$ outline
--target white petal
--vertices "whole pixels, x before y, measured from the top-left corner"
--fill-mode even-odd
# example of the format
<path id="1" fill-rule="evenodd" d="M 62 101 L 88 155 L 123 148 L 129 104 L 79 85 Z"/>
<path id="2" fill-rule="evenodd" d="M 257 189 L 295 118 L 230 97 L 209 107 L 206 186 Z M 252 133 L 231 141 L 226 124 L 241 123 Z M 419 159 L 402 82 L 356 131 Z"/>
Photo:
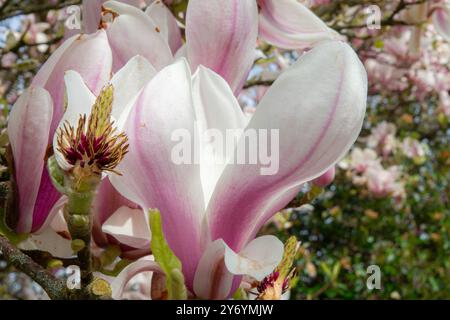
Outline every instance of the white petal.
<path id="1" fill-rule="evenodd" d="M 269 235 L 259 237 L 249 243 L 240 253 L 236 253 L 228 247 L 226 247 L 225 254 L 225 262 L 226 266 L 230 272 L 236 275 L 249 275 L 259 281 L 274 271 L 274 270 L 282 260 L 284 249 L 283 243 L 275 237 Z"/>
<path id="2" fill-rule="evenodd" d="M 187 55 L 192 69 L 196 70 L 199 65 L 203 65 L 213 70 L 222 76 L 230 85 L 235 94 L 240 92 L 254 62 L 255 53 L 258 31 L 258 12 L 256 1 L 229 0 L 225 1 L 221 0 L 190 0 L 186 15 L 186 35 Z"/>
<path id="3" fill-rule="evenodd" d="M 192 283 L 196 266 L 202 253 L 204 233 L 202 227 L 204 211 L 203 193 L 200 178 L 199 166 L 192 162 L 192 157 L 187 158 L 188 163 L 178 163 L 176 158 L 176 147 L 180 144 L 179 138 L 176 134 L 181 132 L 183 136 L 193 137 L 195 133 L 195 117 L 192 99 L 191 76 L 187 62 L 183 59 L 165 68 L 156 75 L 144 89 L 137 100 L 133 110 L 125 124 L 124 130 L 129 140 L 129 152 L 117 168 L 124 176 L 111 175 L 110 180 L 114 187 L 125 197 L 140 205 L 145 210 L 156 207 L 160 210 L 163 222 L 164 233 L 171 248 L 177 256 L 183 263 L 183 271 L 188 285 Z"/>
<path id="4" fill-rule="evenodd" d="M 52 120 L 53 110 L 53 105 L 52 100 L 48 92 L 44 88 L 32 86 L 23 93 L 16 102 L 11 111 L 9 118 L 7 130 L 14 159 L 15 171 L 15 178 L 19 194 L 19 218 L 17 226 L 18 232 L 27 233 L 33 231 L 33 226 L 38 217 L 44 221 L 48 212 L 40 212 L 36 206 L 40 192 L 41 184 L 44 178 L 46 167 L 45 156 L 50 137 L 49 132 Z"/>
<path id="5" fill-rule="evenodd" d="M 69 47 L 79 38 L 79 35 L 77 34 L 64 41 L 53 53 L 46 61 L 41 68 L 34 78 L 32 84 L 39 86 L 45 86 L 48 80 L 61 58 L 66 52 Z"/>
<path id="6" fill-rule="evenodd" d="M 196 271 L 194 281 L 194 292 L 198 297 L 206 299 L 223 299 L 227 298 L 232 287 L 233 280 L 233 276 L 227 269 L 224 262 L 225 247 L 226 247 L 225 243 L 220 239 L 209 244 L 201 258 Z"/>
<path id="7" fill-rule="evenodd" d="M 218 182 L 216 189 L 210 201 L 207 212 L 213 239 L 223 239 L 234 250 L 238 252 L 254 237 L 261 226 L 277 211 L 284 207 L 302 184 L 321 175 L 344 156 L 359 135 L 365 113 L 367 92 L 367 76 L 362 64 L 353 50 L 346 43 L 331 41 L 319 45 L 299 59 L 299 61 L 281 75 L 263 98 L 246 130 L 251 133 L 265 130 L 268 136 L 275 134 L 273 142 L 277 141 L 276 132 L 279 136 L 279 147 L 274 146 L 270 165 L 263 165 L 259 155 L 258 164 L 228 164 Z M 246 139 L 241 138 L 239 145 L 240 150 L 248 150 Z M 272 142 L 259 141 L 259 148 L 262 144 L 272 146 Z"/>
<path id="8" fill-rule="evenodd" d="M 193 94 L 196 119 L 200 134 L 201 142 L 201 164 L 200 169 L 203 189 L 205 196 L 205 208 L 209 201 L 215 186 L 228 160 L 224 148 L 220 148 L 220 144 L 225 141 L 227 130 L 234 130 L 239 129 L 243 130 L 246 125 L 246 119 L 240 108 L 239 104 L 227 82 L 217 74 L 210 69 L 200 66 L 193 78 Z M 235 143 L 232 144 L 230 150 L 234 149 Z M 207 135 L 209 132 L 209 140 Z"/>
<path id="9" fill-rule="evenodd" d="M 51 228 L 47 228 L 44 232 L 38 235 L 31 235 L 29 239 L 18 245 L 21 250 L 37 250 L 41 251 L 48 252 L 53 256 L 57 258 L 70 258 L 74 256 L 71 246 L 71 240 L 63 238 L 53 230 Z"/>
<path id="10" fill-rule="evenodd" d="M 70 165 L 66 161 L 61 153 L 58 149 L 57 137 L 60 129 L 63 128 L 65 123 L 68 123 L 76 129 L 80 115 L 85 115 L 89 117 L 91 109 L 95 102 L 96 97 L 88 88 L 85 83 L 80 74 L 71 70 L 66 72 L 64 80 L 66 85 L 67 107 L 59 124 L 53 139 L 53 147 L 56 159 L 59 165 L 64 169 L 69 169 Z"/>
<path id="11" fill-rule="evenodd" d="M 159 28 L 162 35 L 168 43 L 173 53 L 177 52 L 177 51 L 182 45 L 182 39 L 180 29 L 178 26 L 176 19 L 171 12 L 162 1 L 155 1 L 147 8 L 146 13 L 153 21 L 158 28 Z"/>
<path id="12" fill-rule="evenodd" d="M 154 260 L 152 256 L 146 256 L 132 263 L 123 269 L 116 278 L 111 281 L 112 298 L 117 300 L 122 298 L 123 292 L 128 282 L 135 276 L 143 272 L 154 272 L 163 274 L 162 270 L 159 266 Z M 148 280 L 151 281 L 151 279 Z"/>
<path id="13" fill-rule="evenodd" d="M 259 25 L 260 36 L 270 43 L 281 48 L 288 49 L 303 49 L 312 47 L 321 41 L 326 40 L 337 39 L 339 35 L 333 30 L 328 27 L 324 22 L 305 6 L 296 0 L 258 0 L 261 7 Z"/>
<path id="14" fill-rule="evenodd" d="M 120 208 L 103 224 L 102 229 L 103 232 L 110 235 L 122 244 L 135 248 L 150 248 L 150 230 L 146 215 L 143 210 L 137 209 L 131 209 L 124 206 Z"/>
<path id="15" fill-rule="evenodd" d="M 138 54 L 144 56 L 158 71 L 173 61 L 173 56 L 169 46 L 166 40 L 161 34 L 151 18 L 139 9 L 129 5 L 115 1 L 106 1 L 103 6 L 109 10 L 118 14 L 107 30 L 108 37 L 113 53 L 114 62 L 113 69 L 118 70 L 130 59 Z"/>
<path id="16" fill-rule="evenodd" d="M 138 95 L 144 86 L 155 76 L 156 72 L 155 68 L 142 56 L 135 56 L 122 68 L 113 76 L 111 83 L 114 88 L 114 96 L 112 114 L 113 119 L 119 121 L 118 126 L 120 131 L 121 126 L 126 119 Z"/>

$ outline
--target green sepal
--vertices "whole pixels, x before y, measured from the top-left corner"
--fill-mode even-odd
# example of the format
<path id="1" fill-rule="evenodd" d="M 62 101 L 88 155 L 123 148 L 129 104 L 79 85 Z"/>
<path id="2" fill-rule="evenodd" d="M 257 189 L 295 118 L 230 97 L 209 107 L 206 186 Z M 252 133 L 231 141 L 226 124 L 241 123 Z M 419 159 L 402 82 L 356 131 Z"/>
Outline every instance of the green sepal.
<path id="1" fill-rule="evenodd" d="M 67 194 L 66 187 L 65 189 L 64 182 L 64 172 L 60 167 L 57 162 L 55 156 L 51 156 L 48 160 L 47 162 L 47 166 L 49 174 L 49 175 L 54 186 L 59 192 L 63 194 Z"/>
<path id="2" fill-rule="evenodd" d="M 151 249 L 156 261 L 160 266 L 166 275 L 166 288 L 168 292 L 168 300 L 183 300 L 187 299 L 187 291 L 184 282 L 184 277 L 182 271 L 182 265 L 180 260 L 178 259 L 170 248 L 165 239 L 162 228 L 161 216 L 159 210 L 155 209 L 151 209 L 149 212 L 149 219 L 152 236 L 151 239 Z"/>

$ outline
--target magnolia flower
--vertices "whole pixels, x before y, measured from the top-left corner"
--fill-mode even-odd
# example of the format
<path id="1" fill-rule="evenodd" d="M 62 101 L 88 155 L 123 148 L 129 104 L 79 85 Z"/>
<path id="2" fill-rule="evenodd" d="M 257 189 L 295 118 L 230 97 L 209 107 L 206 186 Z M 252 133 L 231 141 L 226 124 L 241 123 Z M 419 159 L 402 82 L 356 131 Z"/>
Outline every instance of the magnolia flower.
<path id="1" fill-rule="evenodd" d="M 180 260 L 188 289 L 199 298 L 226 298 L 236 289 L 240 281 L 235 275 L 249 275 L 259 280 L 270 274 L 281 259 L 284 247 L 276 238 L 269 236 L 254 239 L 261 226 L 296 195 L 303 184 L 319 176 L 332 167 L 346 153 L 357 137 L 361 128 L 366 106 L 367 82 L 364 67 L 350 47 L 342 42 L 325 42 L 306 54 L 280 77 L 268 91 L 248 124 L 227 82 L 214 72 L 201 65 L 192 77 L 188 63 L 183 59 L 159 72 L 142 91 L 124 126 L 124 130 L 129 139 L 129 153 L 117 168 L 124 175 L 110 177 L 112 183 L 124 196 L 144 209 L 158 208 L 162 214 L 164 234 L 171 248 Z M 256 130 L 279 130 L 279 159 L 282 163 L 277 173 L 270 175 L 261 175 L 262 164 L 236 164 L 228 159 L 221 164 L 199 163 L 175 163 L 172 159 L 173 149 L 176 145 L 171 134 L 180 129 L 192 136 L 212 128 L 224 133 L 228 129 L 240 129 L 244 132 L 236 143 L 235 152 L 245 146 L 246 133 Z M 131 265 L 120 278 L 119 287 L 139 271 L 159 271 L 155 263 L 140 261 L 137 266 Z M 203 154 L 210 152 L 210 140 L 202 140 L 200 146 L 194 144 L 194 151 Z"/>
<path id="2" fill-rule="evenodd" d="M 402 183 L 398 182 L 400 176 L 400 172 L 399 168 L 395 166 L 385 169 L 380 165 L 378 166 L 371 166 L 368 170 L 366 175 L 368 180 L 367 181 L 367 185 L 370 193 L 377 197 L 384 197 L 388 196 L 399 197 L 403 197 L 404 193 L 404 188 Z"/>
<path id="3" fill-rule="evenodd" d="M 396 133 L 396 128 L 394 124 L 383 121 L 376 126 L 372 131 L 370 136 L 368 138 L 367 143 L 368 147 L 373 148 L 379 148 L 382 152 L 383 156 L 387 156 L 394 150 L 396 143 L 395 135 Z"/>
<path id="4" fill-rule="evenodd" d="M 358 173 L 364 173 L 367 169 L 375 164 L 379 164 L 380 161 L 376 152 L 372 149 L 366 148 L 367 149 L 354 148 L 350 155 L 350 167 Z"/>
<path id="5" fill-rule="evenodd" d="M 34 18 L 30 18 L 30 27 L 24 38 L 24 40 L 28 43 L 45 43 L 40 45 L 37 46 L 37 50 L 41 53 L 45 53 L 48 49 L 49 46 L 46 43 L 49 40 L 47 34 L 44 32 L 50 27 L 49 23 L 41 22 L 35 23 Z"/>
<path id="6" fill-rule="evenodd" d="M 106 128 L 100 129 L 103 125 L 97 121 L 94 127 L 79 123 L 95 118 L 92 113 L 96 107 L 96 96 L 88 87 L 85 81 L 80 74 L 72 70 L 67 71 L 64 78 L 67 98 L 67 107 L 53 138 L 53 147 L 55 155 L 60 167 L 68 171 L 77 170 L 88 174 L 109 169 L 114 175 L 117 157 L 122 158 L 121 148 L 124 137 L 120 135 L 122 125 L 137 95 L 145 84 L 155 75 L 156 71 L 143 57 L 136 56 L 117 72 L 105 86 L 103 91 L 110 90 L 111 106 L 110 110 L 112 122 Z M 109 179 L 106 175 L 100 184 L 94 203 L 93 228 L 93 238 L 97 246 L 105 247 L 111 244 L 120 245 L 123 257 L 136 258 L 148 253 L 150 233 L 146 217 L 136 204 L 121 196 L 110 184 Z M 62 197 L 54 206 L 47 219 L 45 224 L 37 234 L 33 234 L 20 246 L 24 249 L 38 249 L 50 252 L 53 256 L 63 258 L 71 257 L 73 253 L 70 246 L 70 236 L 61 210 L 67 201 L 66 197 Z M 96 134 L 109 134 L 108 139 L 102 138 Z M 89 130 L 94 130 L 94 141 L 89 134 Z M 67 133 L 72 137 L 64 137 Z M 116 138 L 112 137 L 117 134 Z"/>
<path id="7" fill-rule="evenodd" d="M 387 87 L 395 91 L 399 91 L 404 90 L 408 87 L 407 78 L 408 70 L 400 69 L 386 63 L 381 62 L 374 59 L 366 59 L 365 64 L 369 77 L 369 82 L 374 84 L 375 90 L 382 90 Z"/>
<path id="8" fill-rule="evenodd" d="M 58 124 L 64 114 L 64 98 L 65 94 L 63 77 L 66 70 L 71 69 L 78 71 L 84 78 L 89 89 L 98 94 L 103 86 L 109 79 L 111 71 L 111 53 L 104 30 L 87 36 L 75 36 L 65 41 L 53 54 L 38 72 L 31 85 L 13 107 L 8 124 L 8 131 L 15 167 L 14 177 L 17 185 L 18 197 L 16 224 L 13 228 L 20 233 L 37 232 L 42 228 L 60 195 L 51 183 L 46 166 L 46 156 L 47 146 L 51 143 Z"/>
<path id="9" fill-rule="evenodd" d="M 438 4 L 431 9 L 432 13 L 432 19 L 434 27 L 436 30 L 445 40 L 450 42 L 450 5 L 447 0 L 443 2 Z"/>
<path id="10" fill-rule="evenodd" d="M 134 101 L 141 90 L 153 77 L 157 73 L 152 65 L 142 57 L 136 56 L 114 75 L 105 90 L 111 90 L 109 114 L 112 122 L 105 126 L 100 122 L 95 120 L 98 112 L 95 95 L 89 90 L 81 76 L 76 71 L 67 71 L 65 78 L 68 105 L 53 141 L 53 147 L 56 158 L 61 168 L 72 170 L 78 168 L 85 171 L 108 171 L 112 174 L 122 174 L 115 170 L 118 163 L 123 160 L 123 154 L 120 146 L 124 144 L 123 136 L 119 133 L 114 137 L 115 132 L 121 132 L 123 124 L 129 113 Z M 103 227 L 102 231 L 108 233 L 115 233 L 117 240 L 130 237 L 132 242 L 123 240 L 123 244 L 136 247 L 133 241 L 141 235 L 148 230 L 146 222 L 142 226 L 144 231 L 127 234 L 121 234 L 114 231 L 116 226 L 123 226 L 128 221 L 133 224 L 140 220 L 128 220 L 136 212 L 137 206 L 119 196 L 106 179 L 99 188 L 96 203 L 96 222 Z M 85 132 L 75 129 L 79 127 L 86 128 Z M 89 125 L 80 122 L 85 121 L 89 119 Z M 144 217 L 138 213 L 137 217 Z"/>
<path id="11" fill-rule="evenodd" d="M 409 158 L 414 159 L 421 158 L 425 157 L 426 153 L 424 146 L 418 141 L 415 139 L 408 137 L 403 140 L 403 141 L 401 145 L 403 153 Z"/>

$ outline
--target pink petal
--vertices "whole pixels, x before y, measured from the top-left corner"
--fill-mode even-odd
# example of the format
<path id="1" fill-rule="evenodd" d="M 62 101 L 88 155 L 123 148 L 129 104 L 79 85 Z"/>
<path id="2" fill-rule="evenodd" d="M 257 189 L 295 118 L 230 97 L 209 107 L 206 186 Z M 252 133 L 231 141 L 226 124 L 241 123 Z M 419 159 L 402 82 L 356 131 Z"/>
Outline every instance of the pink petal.
<path id="1" fill-rule="evenodd" d="M 123 205 L 109 217 L 102 226 L 102 231 L 116 239 L 121 244 L 138 249 L 146 249 L 149 254 L 150 248 L 150 230 L 146 215 L 142 209 L 132 209 Z"/>
<path id="2" fill-rule="evenodd" d="M 112 116 L 120 129 L 127 117 L 139 94 L 146 84 L 155 76 L 157 72 L 153 66 L 143 57 L 138 55 L 132 58 L 115 74 L 111 80 L 111 83 L 114 88 L 114 98 L 112 112 Z"/>
<path id="3" fill-rule="evenodd" d="M 52 123 L 50 131 L 52 137 L 61 119 L 64 112 L 64 76 L 66 71 L 73 70 L 79 73 L 89 89 L 97 96 L 101 89 L 109 80 L 111 72 L 112 58 L 111 50 L 109 46 L 106 34 L 104 30 L 100 30 L 94 34 L 88 35 L 75 36 L 75 41 L 72 38 L 66 41 L 73 41 L 63 52 L 56 55 L 57 61 L 50 59 L 42 68 L 39 72 L 33 84 L 39 84 L 49 91 L 54 103 L 54 110 Z M 43 77 L 39 74 L 43 72 Z M 49 68 L 51 70 L 48 76 Z"/>
<path id="4" fill-rule="evenodd" d="M 172 62 L 173 58 L 170 48 L 168 44 L 155 24 L 144 12 L 134 7 L 114 1 L 107 1 L 104 5 L 105 8 L 114 12 L 118 15 L 107 29 L 108 36 L 113 52 L 114 60 L 113 70 L 118 70 L 130 59 L 136 55 L 140 55 L 144 57 L 158 70 Z"/>
<path id="5" fill-rule="evenodd" d="M 283 257 L 284 249 L 283 243 L 275 237 L 270 235 L 259 237 L 251 241 L 241 252 L 237 253 L 232 250 L 227 246 L 225 252 L 224 260 L 227 268 L 233 275 L 248 275 L 261 282 L 267 275 L 271 274 L 281 261 Z"/>
<path id="6" fill-rule="evenodd" d="M 171 50 L 174 55 L 183 44 L 181 32 L 176 19 L 171 12 L 162 1 L 155 1 L 147 8 L 146 13 L 153 20 L 155 24 L 160 30 L 162 34 L 170 46 Z"/>
<path id="7" fill-rule="evenodd" d="M 63 207 L 67 201 L 67 197 L 63 196 L 57 202 L 50 213 L 45 225 L 36 234 L 32 234 L 24 241 L 19 244 L 19 248 L 23 250 L 38 250 L 48 252 L 53 256 L 59 258 L 70 258 L 74 256 L 71 246 L 71 241 L 63 214 Z"/>
<path id="8" fill-rule="evenodd" d="M 342 42 L 332 41 L 323 43 L 300 58 L 297 63 L 281 75 L 263 98 L 246 130 L 272 129 L 279 130 L 279 160 L 274 153 L 272 172 L 267 170 L 267 166 L 247 164 L 229 164 L 219 180 L 207 210 L 212 239 L 223 239 L 234 251 L 239 252 L 255 235 L 264 222 L 290 201 L 303 183 L 321 175 L 343 157 L 356 139 L 360 131 L 365 113 L 367 90 L 367 76 L 362 64 L 351 48 Z M 241 139 L 239 144 L 245 150 L 245 140 Z"/>
<path id="9" fill-rule="evenodd" d="M 144 89 L 126 123 L 124 129 L 129 139 L 129 152 L 117 169 L 123 176 L 110 176 L 111 182 L 124 196 L 140 205 L 145 210 L 152 208 L 159 208 L 162 216 L 164 233 L 171 248 L 183 264 L 183 271 L 188 285 L 192 286 L 194 273 L 204 245 L 202 240 L 203 232 L 201 228 L 204 210 L 203 196 L 200 178 L 199 166 L 194 164 L 175 164 L 172 159 L 173 149 L 179 144 L 175 133 L 179 130 L 193 138 L 195 130 L 195 122 L 191 91 L 191 77 L 189 67 L 184 59 L 167 67 L 158 73 Z"/>
<path id="10" fill-rule="evenodd" d="M 450 42 L 450 8 L 447 6 L 441 5 L 443 6 L 438 6 L 433 12 L 432 19 L 434 26 L 436 30 L 445 40 Z"/>
<path id="11" fill-rule="evenodd" d="M 82 8 L 83 26 L 84 33 L 88 33 L 87 34 L 96 32 L 99 28 L 101 20 L 102 5 L 108 0 L 83 0 Z M 120 0 L 120 2 L 124 3 L 140 8 L 144 1 L 142 0 Z"/>
<path id="12" fill-rule="evenodd" d="M 117 300 L 122 298 L 123 292 L 128 282 L 135 276 L 143 272 L 155 272 L 160 274 L 164 274 L 162 270 L 157 263 L 153 261 L 153 257 L 147 256 L 132 263 L 126 267 L 120 272 L 118 276 L 111 281 L 112 294 L 112 298 Z M 151 281 L 151 279 L 148 280 Z"/>
<path id="13" fill-rule="evenodd" d="M 15 170 L 15 178 L 18 188 L 18 192 L 19 206 L 18 210 L 19 217 L 16 228 L 17 232 L 23 233 L 27 233 L 38 230 L 44 222 L 51 208 L 60 196 L 49 182 L 46 166 L 45 158 L 49 137 L 49 132 L 53 111 L 53 105 L 49 93 L 40 87 L 32 87 L 26 90 L 17 101 L 10 114 L 8 125 L 8 133 L 14 158 Z M 38 200 L 46 196 L 46 204 Z"/>
<path id="14" fill-rule="evenodd" d="M 67 104 L 66 109 L 60 121 L 56 130 L 56 134 L 53 135 L 53 150 L 59 166 L 65 170 L 69 170 L 71 166 L 65 159 L 58 146 L 58 132 L 63 129 L 66 122 L 70 123 L 75 128 L 77 127 L 80 115 L 85 115 L 89 117 L 96 98 L 86 85 L 80 74 L 72 70 L 70 70 L 65 73 L 64 79 L 66 90 L 65 96 L 67 100 L 66 103 Z"/>
<path id="15" fill-rule="evenodd" d="M 296 0 L 258 0 L 260 8 L 259 32 L 262 38 L 271 44 L 284 49 L 303 49 L 312 47 L 320 41 L 338 38 L 338 34 L 327 26 L 324 22 L 305 6 Z"/>
<path id="16" fill-rule="evenodd" d="M 90 34 L 96 32 L 99 28 L 101 20 L 101 12 L 103 3 L 107 0 L 83 0 L 82 7 L 83 29 L 84 33 Z"/>
<path id="17" fill-rule="evenodd" d="M 103 224 L 121 207 L 125 206 L 136 210 L 138 206 L 121 195 L 112 185 L 108 177 L 103 179 L 97 192 L 94 204 L 94 211 L 93 236 L 97 245 L 103 246 L 109 244 L 106 236 L 101 229 Z"/>
<path id="18" fill-rule="evenodd" d="M 333 166 L 323 174 L 317 178 L 313 180 L 313 183 L 317 186 L 321 187 L 325 187 L 331 184 L 333 181 L 335 177 L 335 167 Z"/>
<path id="19" fill-rule="evenodd" d="M 53 53 L 46 61 L 41 67 L 35 77 L 33 78 L 32 85 L 44 87 L 47 83 L 48 80 L 56 66 L 59 62 L 62 56 L 66 55 L 69 49 L 72 45 L 79 37 L 79 35 L 75 35 L 63 42 Z"/>
<path id="20" fill-rule="evenodd" d="M 188 7 L 186 21 L 187 56 L 193 71 L 201 64 L 220 74 L 230 85 L 235 94 L 240 91 L 254 62 L 258 27 L 257 7 L 255 1 L 231 0 L 227 1 L 219 0 L 190 0 Z"/>
<path id="21" fill-rule="evenodd" d="M 208 130 L 211 133 L 215 132 L 225 137 L 227 129 L 244 129 L 246 125 L 246 119 L 242 111 L 238 102 L 226 81 L 213 71 L 200 65 L 193 78 L 193 88 L 194 106 L 197 126 L 201 135 L 206 135 Z M 201 162 L 200 170 L 203 189 L 205 197 L 205 204 L 207 204 L 211 196 L 215 186 L 227 162 L 225 153 L 212 153 L 213 149 L 213 145 L 216 139 L 201 139 L 202 145 L 200 146 Z"/>
<path id="22" fill-rule="evenodd" d="M 220 239 L 209 244 L 202 256 L 195 274 L 194 285 L 194 292 L 198 297 L 206 299 L 226 299 L 229 295 L 232 288 L 233 280 L 233 274 L 230 273 L 224 263 L 224 259 L 226 244 Z"/>

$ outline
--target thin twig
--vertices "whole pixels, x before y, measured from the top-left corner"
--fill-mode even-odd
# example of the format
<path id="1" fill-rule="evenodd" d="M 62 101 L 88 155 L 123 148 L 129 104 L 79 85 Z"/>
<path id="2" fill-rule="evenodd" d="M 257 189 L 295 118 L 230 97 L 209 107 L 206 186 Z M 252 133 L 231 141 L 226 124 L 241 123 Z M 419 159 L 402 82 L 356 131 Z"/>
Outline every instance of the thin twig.
<path id="1" fill-rule="evenodd" d="M 66 285 L 63 281 L 56 278 L 48 271 L 46 270 L 17 248 L 10 243 L 4 236 L 0 236 L 0 250 L 6 261 L 30 277 L 43 288 L 51 299 L 66 299 L 68 294 Z"/>
<path id="2" fill-rule="evenodd" d="M 274 80 L 264 80 L 256 79 L 252 80 L 251 78 L 251 80 L 247 81 L 245 85 L 244 84 L 244 89 L 247 89 L 256 86 L 271 86 L 274 82 Z"/>
<path id="3" fill-rule="evenodd" d="M 25 15 L 33 13 L 39 13 L 48 11 L 53 10 L 58 10 L 73 5 L 77 5 L 81 4 L 82 0 L 70 0 L 65 2 L 53 4 L 39 5 L 31 5 L 24 7 L 15 8 L 11 11 L 4 12 L 0 12 L 0 21 L 8 19 L 17 16 L 21 15 Z"/>

